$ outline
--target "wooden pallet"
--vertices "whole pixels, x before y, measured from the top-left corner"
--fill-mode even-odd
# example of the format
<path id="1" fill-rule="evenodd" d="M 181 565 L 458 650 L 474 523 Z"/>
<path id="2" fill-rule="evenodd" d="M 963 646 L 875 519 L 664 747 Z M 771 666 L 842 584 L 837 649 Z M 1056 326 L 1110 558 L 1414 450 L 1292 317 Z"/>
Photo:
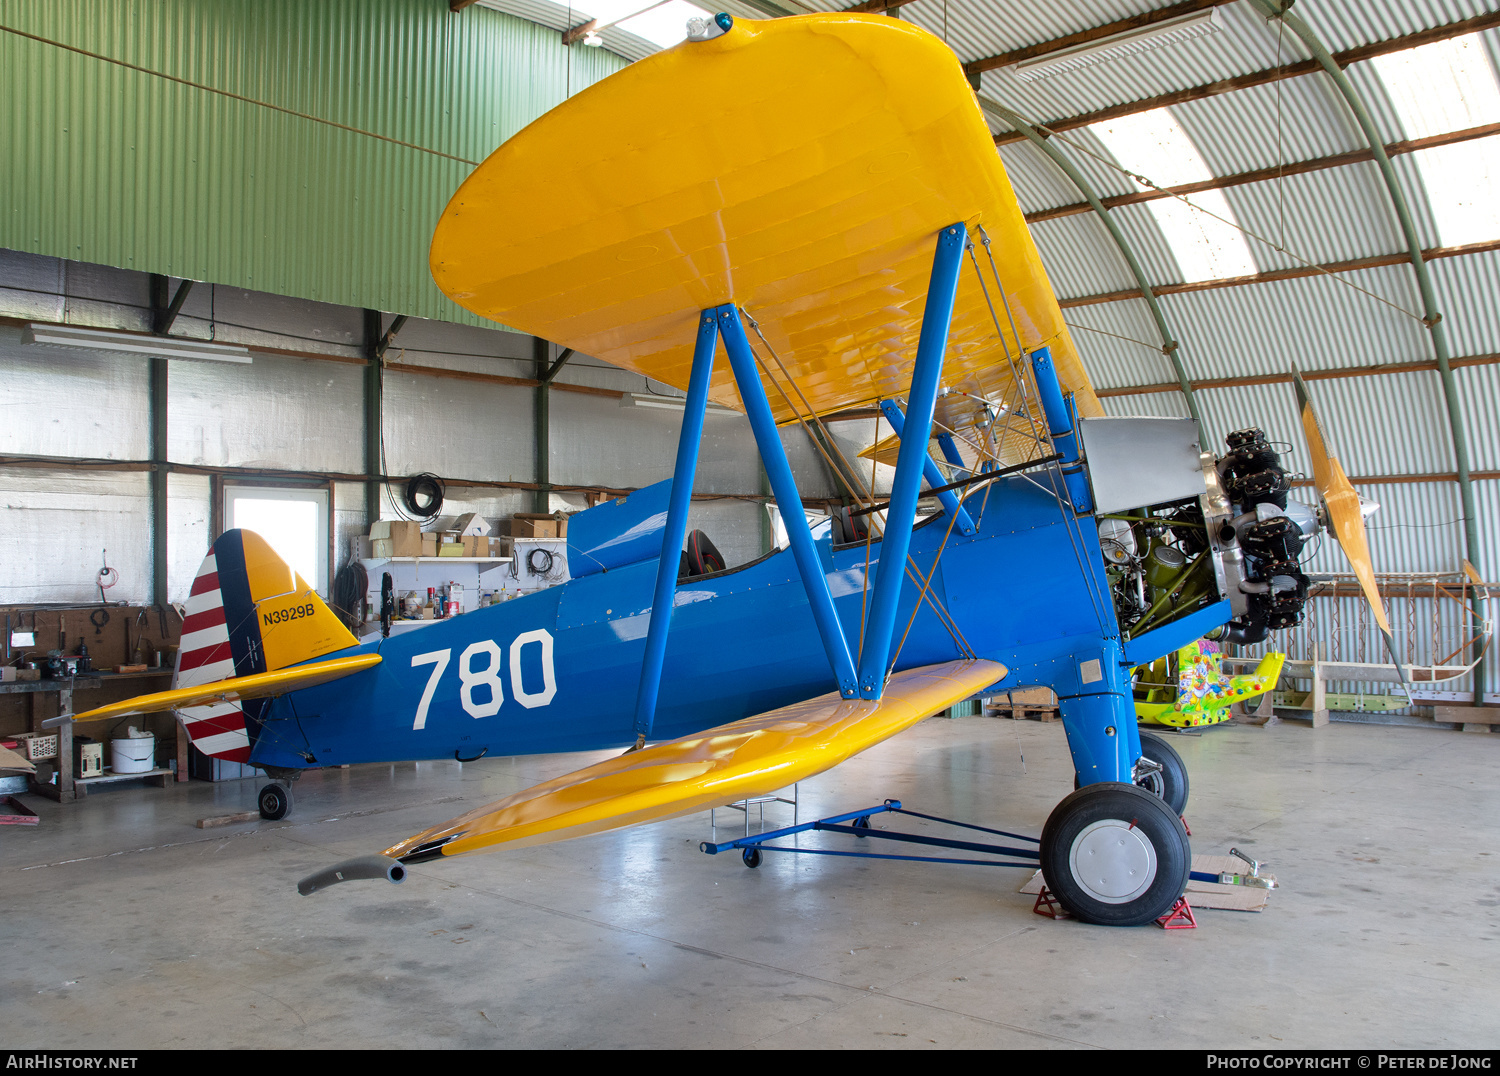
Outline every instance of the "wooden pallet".
<path id="1" fill-rule="evenodd" d="M 1055 721 L 1058 714 L 1056 695 L 1049 688 L 1031 688 L 1014 691 L 1005 696 L 998 696 L 990 700 L 986 707 L 986 714 L 990 716 L 1008 717 L 1014 720 L 1039 720 L 1045 722 Z"/>

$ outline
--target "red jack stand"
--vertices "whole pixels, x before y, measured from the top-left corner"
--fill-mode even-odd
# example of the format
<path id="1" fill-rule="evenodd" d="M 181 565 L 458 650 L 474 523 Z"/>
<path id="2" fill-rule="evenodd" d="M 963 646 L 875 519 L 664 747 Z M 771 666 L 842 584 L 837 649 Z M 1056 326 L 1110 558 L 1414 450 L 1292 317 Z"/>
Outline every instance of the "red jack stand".
<path id="1" fill-rule="evenodd" d="M 1071 918 L 1071 914 L 1065 910 L 1044 884 L 1038 895 L 1033 908 L 1034 913 L 1056 920 L 1062 920 Z"/>
<path id="2" fill-rule="evenodd" d="M 1184 895 L 1178 899 L 1169 913 L 1156 921 L 1164 930 L 1196 929 L 1196 921 L 1191 908 Z"/>

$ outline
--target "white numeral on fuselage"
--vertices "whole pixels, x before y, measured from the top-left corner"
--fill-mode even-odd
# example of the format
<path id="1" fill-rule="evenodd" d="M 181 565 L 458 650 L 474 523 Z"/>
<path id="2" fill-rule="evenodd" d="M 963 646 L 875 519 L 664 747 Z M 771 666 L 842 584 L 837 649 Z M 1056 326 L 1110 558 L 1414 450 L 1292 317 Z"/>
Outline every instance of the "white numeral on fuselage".
<path id="1" fill-rule="evenodd" d="M 536 629 L 517 636 L 509 647 L 509 660 L 512 696 L 524 707 L 531 708 L 548 705 L 555 696 L 557 689 L 553 655 L 553 637 L 544 629 Z M 460 702 L 464 710 L 476 719 L 494 716 L 506 701 L 500 673 L 504 661 L 502 648 L 492 640 L 481 640 L 468 646 L 459 658 Z M 432 699 L 452 654 L 451 648 L 412 656 L 412 668 L 424 665 L 434 666 L 423 691 L 415 716 L 413 730 L 423 730 Z M 539 645 L 543 687 L 539 691 L 527 692 L 523 681 L 522 662 L 524 648 L 531 644 Z"/>
<path id="2" fill-rule="evenodd" d="M 434 670 L 430 676 L 420 700 L 412 729 L 419 730 L 424 728 L 429 707 L 439 680 L 449 661 L 451 649 L 412 656 L 411 664 L 413 668 L 427 664 L 435 664 Z"/>
<path id="3" fill-rule="evenodd" d="M 482 640 L 467 647 L 461 656 L 458 668 L 461 685 L 460 695 L 463 708 L 475 719 L 493 716 L 498 712 L 505 699 L 499 673 L 503 661 L 500 647 L 493 640 Z M 480 655 L 488 655 L 488 663 L 482 671 L 472 669 L 471 659 Z M 488 688 L 489 700 L 485 702 L 476 701 L 475 689 L 481 686 Z"/>

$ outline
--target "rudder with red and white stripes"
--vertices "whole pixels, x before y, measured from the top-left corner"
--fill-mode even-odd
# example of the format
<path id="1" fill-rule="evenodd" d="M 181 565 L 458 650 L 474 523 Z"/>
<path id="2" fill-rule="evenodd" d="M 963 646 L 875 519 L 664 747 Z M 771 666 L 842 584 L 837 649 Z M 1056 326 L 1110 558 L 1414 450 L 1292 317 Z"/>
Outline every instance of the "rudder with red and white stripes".
<path id="1" fill-rule="evenodd" d="M 316 593 L 253 531 L 231 530 L 220 536 L 199 568 L 188 598 L 173 687 L 193 687 L 292 666 L 353 645 L 357 642 Z M 226 702 L 178 709 L 177 713 L 195 747 L 209 756 L 229 761 L 248 762 L 268 699 L 243 702 Z"/>

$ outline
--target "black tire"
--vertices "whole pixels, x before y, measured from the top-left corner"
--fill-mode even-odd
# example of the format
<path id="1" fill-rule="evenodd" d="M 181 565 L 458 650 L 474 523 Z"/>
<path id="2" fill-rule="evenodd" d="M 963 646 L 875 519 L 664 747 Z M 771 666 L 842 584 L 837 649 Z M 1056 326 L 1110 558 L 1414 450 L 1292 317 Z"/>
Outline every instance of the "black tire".
<path id="1" fill-rule="evenodd" d="M 280 820 L 288 814 L 292 805 L 292 797 L 289 789 L 281 785 L 273 783 L 262 787 L 258 794 L 258 806 L 261 817 L 266 820 Z"/>
<path id="2" fill-rule="evenodd" d="M 1184 812 L 1189 794 L 1189 780 L 1186 765 L 1173 747 L 1163 738 L 1152 733 L 1140 732 L 1140 739 L 1143 757 L 1162 765 L 1162 772 L 1149 774 L 1136 784 L 1163 799 L 1172 810 L 1180 816 Z"/>
<path id="3" fill-rule="evenodd" d="M 762 853 L 758 847 L 747 847 L 742 850 L 742 859 L 746 867 L 751 868 L 756 868 L 761 864 L 762 858 Z"/>
<path id="4" fill-rule="evenodd" d="M 869 816 L 858 816 L 853 823 L 853 828 L 858 829 L 869 829 L 871 825 Z M 857 838 L 864 839 L 865 834 L 856 834 Z"/>
<path id="5" fill-rule="evenodd" d="M 1161 799 L 1133 785 L 1108 782 L 1088 785 L 1064 798 L 1050 814 L 1041 836 L 1041 865 L 1047 887 L 1071 914 L 1085 922 L 1115 926 L 1135 926 L 1150 923 L 1169 913 L 1188 882 L 1191 858 L 1189 840 L 1181 820 Z"/>

